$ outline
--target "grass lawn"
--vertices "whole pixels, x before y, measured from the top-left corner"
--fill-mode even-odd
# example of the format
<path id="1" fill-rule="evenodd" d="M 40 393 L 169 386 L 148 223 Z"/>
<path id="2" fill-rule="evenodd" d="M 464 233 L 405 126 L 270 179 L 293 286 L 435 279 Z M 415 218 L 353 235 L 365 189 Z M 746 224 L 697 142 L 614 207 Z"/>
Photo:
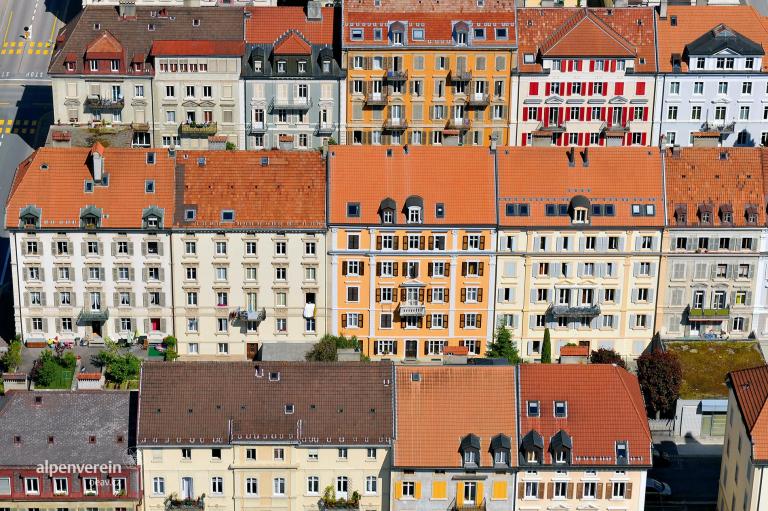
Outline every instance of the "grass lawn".
<path id="1" fill-rule="evenodd" d="M 753 342 L 709 342 L 698 341 L 694 342 L 667 342 L 667 348 L 678 355 L 683 370 L 683 382 L 681 388 L 681 399 L 687 399 L 722 398 L 727 396 L 727 388 L 725 384 L 725 378 L 728 372 L 739 369 L 758 366 L 764 363 L 762 355 L 757 344 Z"/>
<path id="2" fill-rule="evenodd" d="M 36 388 L 59 389 L 70 389 L 74 373 L 74 369 L 67 369 L 63 367 L 56 365 L 56 371 L 55 376 L 50 386 L 44 387 L 36 385 Z"/>
<path id="3" fill-rule="evenodd" d="M 157 350 L 155 346 L 149 346 L 148 351 L 148 357 L 151 359 L 164 359 L 165 355 L 164 353 Z"/>

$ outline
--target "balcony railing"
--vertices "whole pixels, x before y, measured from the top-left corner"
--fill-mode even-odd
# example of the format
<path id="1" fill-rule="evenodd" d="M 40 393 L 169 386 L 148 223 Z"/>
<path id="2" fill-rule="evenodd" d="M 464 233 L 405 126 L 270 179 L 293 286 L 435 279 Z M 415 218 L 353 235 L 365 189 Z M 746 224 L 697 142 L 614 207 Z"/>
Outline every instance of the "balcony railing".
<path id="1" fill-rule="evenodd" d="M 217 123 L 214 122 L 200 124 L 194 123 L 184 123 L 180 125 L 180 132 L 182 136 L 199 137 L 205 137 L 215 135 L 217 131 Z"/>
<path id="2" fill-rule="evenodd" d="M 735 129 L 735 122 L 715 121 L 706 121 L 702 126 L 702 131 L 716 131 L 722 133 L 733 133 Z"/>
<path id="3" fill-rule="evenodd" d="M 387 104 L 387 94 L 382 92 L 380 93 L 370 93 L 366 94 L 365 99 L 365 104 L 369 106 L 382 106 Z"/>
<path id="4" fill-rule="evenodd" d="M 465 131 L 471 129 L 471 120 L 468 118 L 449 118 L 446 125 L 446 129 L 449 129 Z"/>
<path id="5" fill-rule="evenodd" d="M 96 310 L 89 308 L 82 308 L 78 316 L 78 323 L 89 322 L 103 322 L 107 321 L 109 317 L 109 313 L 108 309 L 102 309 Z"/>
<path id="6" fill-rule="evenodd" d="M 556 317 L 594 317 L 599 315 L 601 310 L 599 305 L 595 304 L 574 306 L 570 305 L 562 305 L 550 304 L 548 311 L 550 314 Z"/>
<path id="7" fill-rule="evenodd" d="M 318 122 L 316 126 L 314 131 L 315 135 L 329 135 L 333 134 L 336 130 L 336 124 L 334 123 L 322 122 Z"/>
<path id="8" fill-rule="evenodd" d="M 489 94 L 485 93 L 470 93 L 467 98 L 467 102 L 469 106 L 478 107 L 487 107 L 490 103 L 490 98 Z"/>
<path id="9" fill-rule="evenodd" d="M 269 106 L 269 110 L 272 111 L 276 109 L 308 110 L 312 104 L 311 98 L 303 97 L 289 97 L 283 98 L 273 97 Z"/>
<path id="10" fill-rule="evenodd" d="M 472 72 L 468 70 L 464 70 L 458 69 L 460 70 L 450 71 L 450 80 L 453 82 L 467 82 L 471 81 L 472 77 Z"/>
<path id="11" fill-rule="evenodd" d="M 261 121 L 263 122 L 252 122 L 250 126 L 250 132 L 253 133 L 263 133 L 267 131 L 267 127 L 265 122 Z"/>
<path id="12" fill-rule="evenodd" d="M 195 499 L 181 499 L 170 497 L 165 500 L 165 509 L 168 511 L 200 511 L 205 510 L 204 497 L 202 496 Z"/>
<path id="13" fill-rule="evenodd" d="M 546 123 L 540 122 L 534 131 L 544 131 L 556 133 L 559 132 L 565 132 L 566 128 L 565 121 L 561 122 L 559 120 L 555 120 Z"/>
<path id="14" fill-rule="evenodd" d="M 387 81 L 406 81 L 408 78 L 408 70 L 390 70 L 392 69 L 386 71 L 385 77 Z"/>
<path id="15" fill-rule="evenodd" d="M 384 125 L 384 129 L 392 131 L 401 131 L 407 129 L 408 124 L 405 118 L 390 118 L 392 117 L 386 119 Z"/>
<path id="16" fill-rule="evenodd" d="M 629 132 L 629 124 L 623 124 L 620 122 L 614 122 L 608 121 L 610 122 L 603 123 L 602 130 L 606 131 L 617 132 Z"/>
<path id="17" fill-rule="evenodd" d="M 85 105 L 93 109 L 101 109 L 105 110 L 114 109 L 120 109 L 124 108 L 125 102 L 123 98 L 111 99 L 113 98 L 103 98 L 98 95 L 88 95 L 85 101 Z"/>
<path id="18" fill-rule="evenodd" d="M 399 307 L 399 315 L 402 317 L 423 317 L 426 313 L 426 307 L 421 302 L 413 300 L 408 300 L 401 303 Z"/>
<path id="19" fill-rule="evenodd" d="M 722 308 L 698 308 L 690 307 L 688 310 L 688 315 L 689 321 L 718 321 L 725 320 L 730 318 L 730 308 L 726 306 Z"/>
<path id="20" fill-rule="evenodd" d="M 486 511 L 486 500 L 484 499 L 478 503 L 466 503 L 458 504 L 454 498 L 449 507 L 447 511 Z"/>
<path id="21" fill-rule="evenodd" d="M 148 132 L 150 129 L 149 123 L 140 123 L 134 122 L 130 124 L 133 131 L 142 132 Z"/>

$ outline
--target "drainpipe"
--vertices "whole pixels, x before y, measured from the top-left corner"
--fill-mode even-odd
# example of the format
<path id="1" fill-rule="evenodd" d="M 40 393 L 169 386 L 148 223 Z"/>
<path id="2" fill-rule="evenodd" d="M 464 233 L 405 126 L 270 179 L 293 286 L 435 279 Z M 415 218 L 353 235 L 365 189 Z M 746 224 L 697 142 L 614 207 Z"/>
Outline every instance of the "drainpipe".
<path id="1" fill-rule="evenodd" d="M 520 427 L 521 429 L 520 386 L 520 377 L 521 365 L 517 365 L 514 369 L 515 377 L 515 394 L 516 412 L 515 416 L 517 436 L 517 445 L 520 445 L 521 434 Z M 521 496 L 517 494 L 518 485 L 517 484 L 518 471 L 513 471 L 513 491 L 514 497 L 512 500 L 512 511 L 516 511 L 516 507 L 517 501 Z"/>
<path id="2" fill-rule="evenodd" d="M 660 302 L 661 288 L 661 274 L 662 262 L 664 259 L 663 242 L 668 224 L 667 199 L 666 172 L 666 150 L 661 147 L 661 167 L 662 189 L 662 202 L 664 225 L 661 230 L 661 236 L 659 252 L 659 266 L 657 271 L 656 284 L 656 304 L 653 319 L 653 326 L 652 330 L 654 334 L 657 333 L 657 329 L 658 313 L 661 306 Z"/>
<path id="3" fill-rule="evenodd" d="M 15 256 L 13 259 L 16 263 L 16 269 L 14 277 L 13 264 L 11 266 L 11 276 L 12 284 L 15 287 L 17 296 L 17 302 L 19 305 L 19 311 L 23 310 L 22 306 L 23 302 L 21 297 L 20 284 L 21 279 L 19 275 L 19 262 L 17 238 L 17 233 L 12 231 L 10 239 L 13 243 L 13 252 Z M 19 326 L 22 346 L 24 342 L 24 319 L 21 313 L 19 315 Z M 16 282 L 13 282 L 15 277 Z"/>

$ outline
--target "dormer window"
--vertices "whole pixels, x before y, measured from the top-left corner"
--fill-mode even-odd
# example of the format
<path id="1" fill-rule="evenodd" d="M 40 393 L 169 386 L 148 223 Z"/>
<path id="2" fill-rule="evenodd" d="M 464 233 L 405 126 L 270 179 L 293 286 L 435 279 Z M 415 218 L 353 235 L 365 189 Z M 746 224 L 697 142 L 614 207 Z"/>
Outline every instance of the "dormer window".
<path id="1" fill-rule="evenodd" d="M 557 418 L 563 418 L 567 417 L 567 401 L 554 401 L 554 416 Z"/>
<path id="2" fill-rule="evenodd" d="M 40 209 L 32 206 L 26 206 L 20 213 L 19 217 L 22 228 L 27 229 L 32 229 L 39 228 L 40 222 L 41 213 Z"/>
<path id="3" fill-rule="evenodd" d="M 591 207 L 589 200 L 584 195 L 577 195 L 571 199 L 569 206 L 571 221 L 574 224 L 584 224 L 589 223 L 589 214 Z"/>
<path id="4" fill-rule="evenodd" d="M 325 73 L 330 73 L 331 71 L 331 61 L 326 59 L 322 61 L 322 72 Z"/>
<path id="5" fill-rule="evenodd" d="M 757 208 L 753 206 L 748 206 L 746 209 L 745 214 L 745 218 L 747 223 L 752 224 L 756 224 L 758 220 Z"/>
<path id="6" fill-rule="evenodd" d="M 733 211 L 731 205 L 727 204 L 723 204 L 720 208 L 720 218 L 721 222 L 729 224 L 733 222 Z"/>
<path id="7" fill-rule="evenodd" d="M 408 210 L 408 223 L 421 223 L 421 208 L 417 207 L 409 207 Z"/>
<path id="8" fill-rule="evenodd" d="M 701 224 L 711 224 L 713 221 L 713 208 L 709 205 L 703 204 L 698 207 L 699 219 Z"/>
<path id="9" fill-rule="evenodd" d="M 92 206 L 89 206 L 82 211 L 80 216 L 81 222 L 81 227 L 85 229 L 94 229 L 99 227 L 101 216 L 101 211 L 96 208 Z"/>
<path id="10" fill-rule="evenodd" d="M 687 225 L 687 207 L 684 205 L 679 205 L 675 207 L 674 217 L 677 225 Z"/>
<path id="11" fill-rule="evenodd" d="M 461 440 L 460 449 L 464 467 L 475 467 L 479 466 L 480 452 L 480 441 L 479 437 L 473 434 L 468 434 Z"/>
<path id="12" fill-rule="evenodd" d="M 454 38 L 455 44 L 461 46 L 465 46 L 468 44 L 469 36 L 469 29 L 468 25 L 464 22 L 457 22 L 454 27 Z"/>
<path id="13" fill-rule="evenodd" d="M 493 457 L 494 466 L 503 465 L 509 465 L 511 446 L 511 442 L 510 437 L 502 434 L 497 435 L 491 440 L 490 451 Z"/>
<path id="14" fill-rule="evenodd" d="M 570 436 L 565 430 L 559 430 L 550 440 L 550 453 L 555 464 L 568 464 L 570 463 L 572 448 L 572 441 Z"/>
<path id="15" fill-rule="evenodd" d="M 464 454 L 464 463 L 465 465 L 470 464 L 477 464 L 477 456 L 475 452 L 470 450 L 471 451 L 465 451 Z"/>
<path id="16" fill-rule="evenodd" d="M 544 450 L 544 443 L 543 438 L 536 430 L 530 430 L 523 438 L 521 442 L 519 459 L 521 463 L 528 464 L 538 464 L 542 462 Z"/>
<path id="17" fill-rule="evenodd" d="M 277 64 L 277 73 L 282 74 L 286 73 L 287 65 L 286 61 L 278 61 Z"/>
<path id="18" fill-rule="evenodd" d="M 616 460 L 617 464 L 628 464 L 628 443 L 625 441 L 620 441 L 616 443 Z"/>
<path id="19" fill-rule="evenodd" d="M 574 210 L 574 215 L 573 222 L 576 223 L 586 223 L 587 217 L 587 210 L 583 208 L 578 208 Z"/>
<path id="20" fill-rule="evenodd" d="M 155 229 L 159 227 L 159 218 L 155 216 L 148 216 L 146 220 L 146 227 L 151 228 Z"/>
<path id="21" fill-rule="evenodd" d="M 390 43 L 397 46 L 401 46 L 405 44 L 405 28 L 403 24 L 399 22 L 394 22 L 396 23 L 392 23 L 389 29 L 389 33 Z"/>
<path id="22" fill-rule="evenodd" d="M 404 211 L 407 223 L 412 224 L 423 223 L 423 199 L 418 196 L 411 196 L 406 199 L 404 207 Z"/>
<path id="23" fill-rule="evenodd" d="M 562 464 L 566 463 L 567 461 L 567 455 L 564 450 L 559 450 L 561 451 L 556 452 L 555 459 L 555 463 Z"/>
<path id="24" fill-rule="evenodd" d="M 394 211 L 391 209 L 387 209 L 382 212 L 382 223 L 389 224 L 395 223 L 394 222 Z"/>
<path id="25" fill-rule="evenodd" d="M 148 229 L 158 229 L 162 227 L 163 212 L 159 207 L 152 206 L 143 210 L 142 216 L 143 224 L 143 228 Z"/>
<path id="26" fill-rule="evenodd" d="M 537 455 L 535 451 L 528 451 L 526 455 L 526 462 L 529 463 L 538 463 L 538 459 Z"/>

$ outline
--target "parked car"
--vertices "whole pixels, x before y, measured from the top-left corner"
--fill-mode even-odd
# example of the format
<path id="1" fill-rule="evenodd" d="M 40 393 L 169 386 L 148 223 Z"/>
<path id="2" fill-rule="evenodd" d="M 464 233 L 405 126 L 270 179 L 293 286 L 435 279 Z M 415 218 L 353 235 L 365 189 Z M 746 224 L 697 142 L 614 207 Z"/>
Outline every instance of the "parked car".
<path id="1" fill-rule="evenodd" d="M 663 449 L 659 446 L 654 446 L 652 449 L 653 466 L 658 468 L 661 467 L 668 467 L 671 463 L 671 457 L 670 453 Z"/>
<path id="2" fill-rule="evenodd" d="M 646 479 L 646 495 L 651 496 L 667 497 L 673 495 L 670 486 L 666 483 L 650 478 Z"/>

